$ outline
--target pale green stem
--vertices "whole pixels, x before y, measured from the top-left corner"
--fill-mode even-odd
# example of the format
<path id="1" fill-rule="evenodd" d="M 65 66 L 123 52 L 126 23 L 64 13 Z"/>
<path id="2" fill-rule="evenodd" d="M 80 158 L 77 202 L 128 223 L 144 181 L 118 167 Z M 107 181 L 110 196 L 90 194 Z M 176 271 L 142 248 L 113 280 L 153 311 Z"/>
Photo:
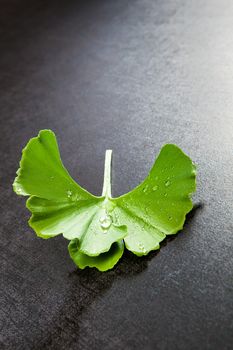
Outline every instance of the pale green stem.
<path id="1" fill-rule="evenodd" d="M 105 196 L 107 198 L 111 198 L 111 166 L 112 154 L 112 150 L 106 150 L 105 157 L 104 175 L 104 180 L 103 187 L 102 196 Z"/>

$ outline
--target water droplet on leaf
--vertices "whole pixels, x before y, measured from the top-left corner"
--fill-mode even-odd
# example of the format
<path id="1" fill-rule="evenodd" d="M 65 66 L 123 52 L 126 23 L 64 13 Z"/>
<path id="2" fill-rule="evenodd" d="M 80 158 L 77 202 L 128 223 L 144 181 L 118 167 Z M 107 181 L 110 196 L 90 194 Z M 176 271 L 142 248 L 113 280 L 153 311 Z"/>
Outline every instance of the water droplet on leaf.
<path id="1" fill-rule="evenodd" d="M 71 198 L 72 194 L 72 192 L 73 191 L 69 190 L 67 192 L 67 197 L 70 198 Z"/>
<path id="2" fill-rule="evenodd" d="M 144 254 L 146 251 L 146 250 L 143 244 L 144 243 L 138 243 L 138 246 L 141 252 L 142 251 Z"/>
<path id="3" fill-rule="evenodd" d="M 112 218 L 107 212 L 99 219 L 101 228 L 102 228 L 104 233 L 108 232 L 107 231 L 110 227 L 112 223 Z"/>
<path id="4" fill-rule="evenodd" d="M 144 194 L 146 191 L 147 193 L 148 187 L 148 185 L 146 185 L 143 189 Z"/>
<path id="5" fill-rule="evenodd" d="M 156 191 L 158 189 L 158 185 L 156 185 L 151 189 L 154 191 Z"/>
<path id="6" fill-rule="evenodd" d="M 119 224 L 119 217 L 117 213 L 115 213 L 115 223 L 118 224 Z"/>
<path id="7" fill-rule="evenodd" d="M 170 180 L 167 180 L 165 183 L 166 188 L 167 187 L 170 186 L 171 183 Z"/>

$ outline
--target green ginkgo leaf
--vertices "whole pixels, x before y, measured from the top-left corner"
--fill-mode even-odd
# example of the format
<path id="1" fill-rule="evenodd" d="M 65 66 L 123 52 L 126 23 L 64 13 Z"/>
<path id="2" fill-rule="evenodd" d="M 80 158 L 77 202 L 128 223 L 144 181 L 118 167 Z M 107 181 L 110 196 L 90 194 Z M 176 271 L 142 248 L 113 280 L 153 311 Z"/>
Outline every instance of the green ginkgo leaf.
<path id="1" fill-rule="evenodd" d="M 48 238 L 61 234 L 66 238 L 70 240 L 69 251 L 74 262 L 82 269 L 86 266 L 95 267 L 102 271 L 112 268 L 123 254 L 124 245 L 123 240 L 127 249 L 139 256 L 148 254 L 152 250 L 158 249 L 160 243 L 167 235 L 177 233 L 183 226 L 186 214 L 192 209 L 191 193 L 195 191 L 195 167 L 189 157 L 184 154 L 177 146 L 168 144 L 163 147 L 147 178 L 140 185 L 130 192 L 117 198 L 111 198 L 111 150 L 106 151 L 104 182 L 102 196 L 98 197 L 93 195 L 78 185 L 70 176 L 61 161 L 55 134 L 49 130 L 42 130 L 37 137 L 30 140 L 24 150 L 13 188 L 18 195 L 30 196 L 26 204 L 32 214 L 29 223 L 39 237 Z"/>
<path id="2" fill-rule="evenodd" d="M 190 198 L 191 193 L 195 191 L 196 185 L 195 176 L 196 178 L 196 169 L 190 158 L 183 153 L 176 145 L 170 144 L 166 144 L 162 149 L 146 179 L 140 185 L 130 192 L 120 197 L 112 200 L 116 205 L 115 214 L 118 218 L 117 224 L 122 226 L 123 222 L 127 227 L 127 235 L 124 240 L 127 249 L 139 256 L 148 254 L 151 250 L 155 250 L 159 248 L 159 243 L 168 235 L 174 234 L 183 228 L 186 214 L 194 207 Z"/>

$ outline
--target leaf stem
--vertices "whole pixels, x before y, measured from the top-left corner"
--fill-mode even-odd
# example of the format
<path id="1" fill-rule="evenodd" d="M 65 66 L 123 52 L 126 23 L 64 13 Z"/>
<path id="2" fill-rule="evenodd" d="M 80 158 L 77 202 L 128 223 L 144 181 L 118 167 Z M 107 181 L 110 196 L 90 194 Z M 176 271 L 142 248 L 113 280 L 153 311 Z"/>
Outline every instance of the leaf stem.
<path id="1" fill-rule="evenodd" d="M 104 196 L 108 198 L 111 198 L 111 166 L 112 154 L 112 150 L 106 150 L 105 157 L 104 175 L 104 181 L 103 185 L 102 196 Z"/>

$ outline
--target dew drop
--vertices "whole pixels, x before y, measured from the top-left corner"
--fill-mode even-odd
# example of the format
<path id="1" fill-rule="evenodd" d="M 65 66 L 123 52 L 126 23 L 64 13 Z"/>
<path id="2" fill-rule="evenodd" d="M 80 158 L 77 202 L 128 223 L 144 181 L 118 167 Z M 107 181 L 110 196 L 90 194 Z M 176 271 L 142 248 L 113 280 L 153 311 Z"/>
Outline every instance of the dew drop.
<path id="1" fill-rule="evenodd" d="M 108 232 L 107 231 L 110 227 L 112 223 L 112 218 L 107 212 L 99 219 L 100 225 L 104 233 Z"/>
<path id="2" fill-rule="evenodd" d="M 172 220 L 172 216 L 169 216 L 168 219 L 170 222 Z"/>
<path id="3" fill-rule="evenodd" d="M 144 254 L 146 251 L 146 250 L 143 244 L 144 243 L 138 243 L 138 246 L 141 252 L 142 251 Z"/>
<path id="4" fill-rule="evenodd" d="M 156 185 L 151 189 L 154 191 L 156 191 L 158 189 L 158 185 Z"/>
<path id="5" fill-rule="evenodd" d="M 165 197 L 167 197 L 167 193 L 165 191 L 164 196 Z"/>
<path id="6" fill-rule="evenodd" d="M 166 188 L 167 187 L 170 186 L 171 183 L 170 180 L 167 180 L 165 183 Z"/>
<path id="7" fill-rule="evenodd" d="M 70 198 L 71 198 L 72 194 L 72 192 L 73 191 L 69 190 L 67 192 L 67 197 Z"/>
<path id="8" fill-rule="evenodd" d="M 54 180 L 54 176 L 50 176 L 50 180 Z"/>
<path id="9" fill-rule="evenodd" d="M 115 213 L 115 220 L 116 224 L 119 224 L 119 217 L 117 213 Z"/>
<path id="10" fill-rule="evenodd" d="M 148 189 L 148 185 L 147 185 L 143 188 L 143 192 L 146 193 Z"/>

